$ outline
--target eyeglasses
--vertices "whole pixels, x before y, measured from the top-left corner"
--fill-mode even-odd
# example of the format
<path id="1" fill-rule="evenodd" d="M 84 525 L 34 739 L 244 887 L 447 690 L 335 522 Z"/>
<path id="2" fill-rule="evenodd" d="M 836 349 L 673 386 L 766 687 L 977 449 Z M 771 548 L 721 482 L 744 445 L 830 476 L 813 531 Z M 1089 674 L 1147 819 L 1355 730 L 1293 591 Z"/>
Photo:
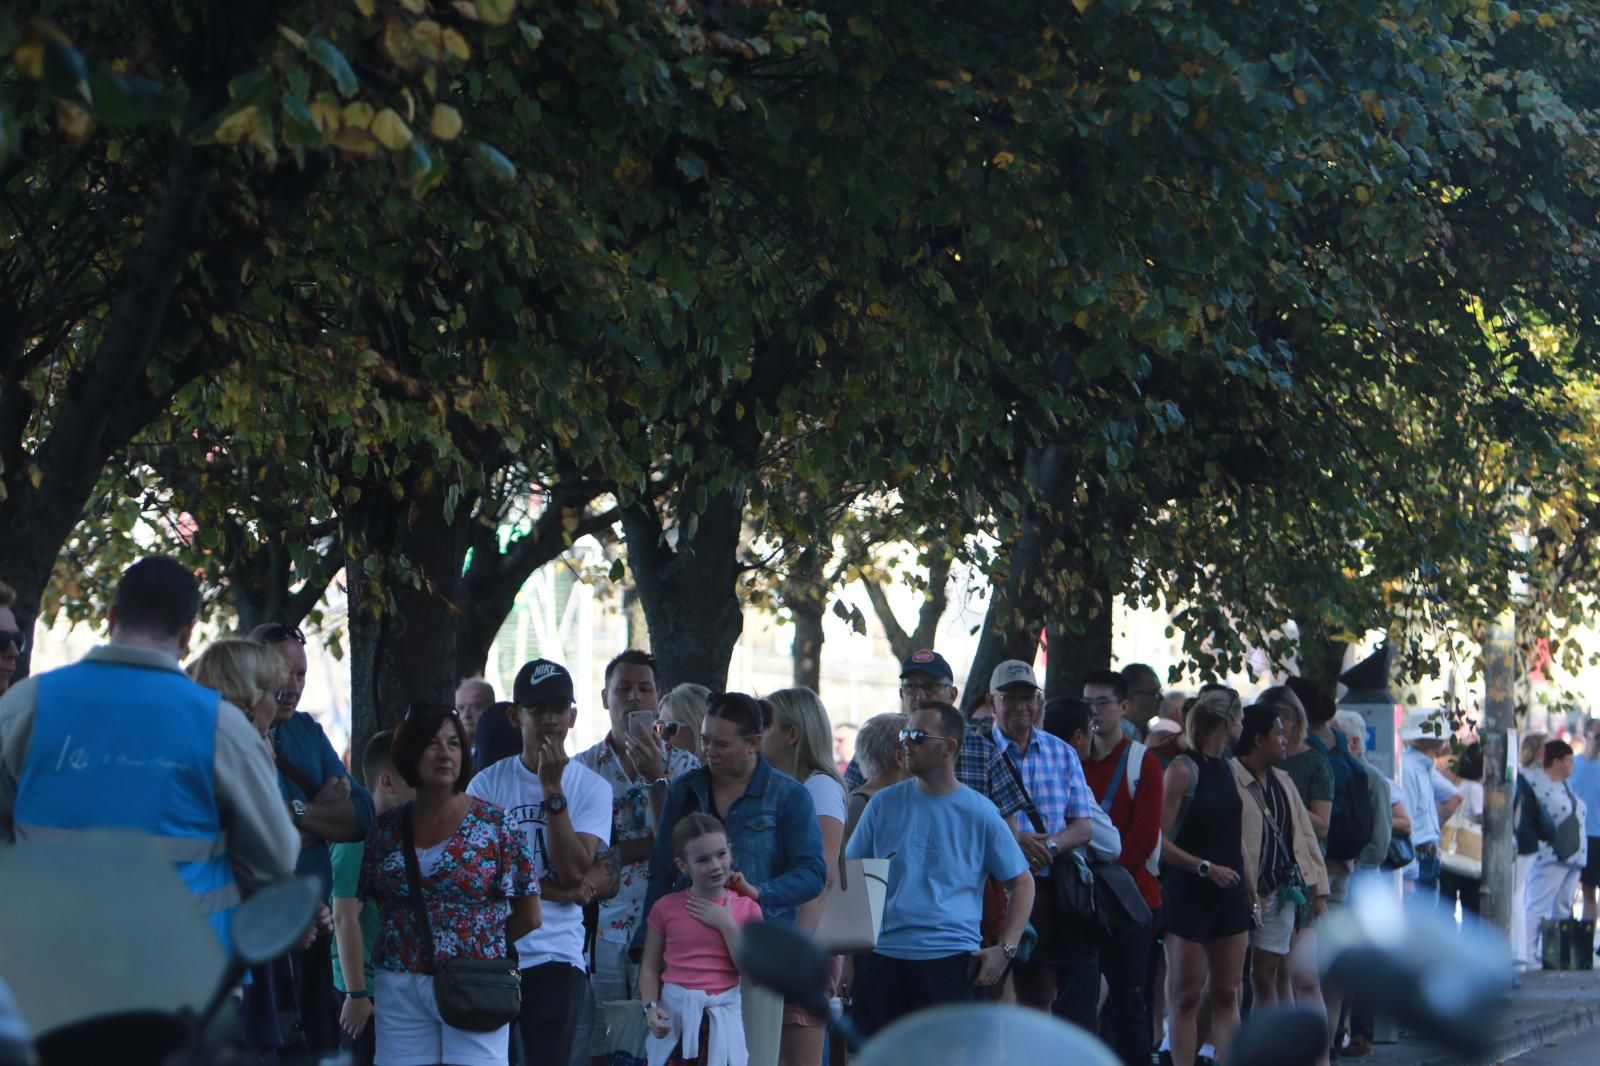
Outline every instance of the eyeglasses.
<path id="1" fill-rule="evenodd" d="M 1121 702 L 1112 697 L 1099 697 L 1097 698 L 1085 701 L 1092 707 L 1097 709 L 1115 705 Z"/>
<path id="2" fill-rule="evenodd" d="M 919 729 L 901 730 L 898 735 L 899 741 L 902 745 L 919 745 L 924 741 L 929 739 L 940 740 L 949 740 L 954 738 L 928 733 Z"/>
<path id="3" fill-rule="evenodd" d="M 900 691 L 918 697 L 936 697 L 947 691 L 951 686 L 949 682 L 923 682 L 919 683 L 903 682 Z"/>
<path id="4" fill-rule="evenodd" d="M 671 740 L 682 730 L 686 728 L 685 724 L 674 720 L 665 720 L 658 722 L 658 730 L 660 734 L 664 739 Z"/>
<path id="5" fill-rule="evenodd" d="M 298 627 L 292 627 L 278 624 L 267 627 L 261 631 L 259 639 L 260 643 L 269 645 L 284 641 L 291 640 L 302 646 L 306 645 L 306 638 L 302 630 Z"/>
<path id="6" fill-rule="evenodd" d="M 0 631 L 0 647 L 7 643 L 13 644 L 19 654 L 25 650 L 27 645 L 27 635 L 19 631 Z"/>

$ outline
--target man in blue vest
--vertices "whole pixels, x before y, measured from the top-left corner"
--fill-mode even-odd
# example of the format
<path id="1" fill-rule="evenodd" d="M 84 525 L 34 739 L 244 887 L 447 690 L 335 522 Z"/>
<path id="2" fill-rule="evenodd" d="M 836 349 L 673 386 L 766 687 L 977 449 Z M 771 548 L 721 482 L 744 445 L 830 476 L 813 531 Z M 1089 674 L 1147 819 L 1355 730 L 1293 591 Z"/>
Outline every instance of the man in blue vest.
<path id="1" fill-rule="evenodd" d="M 109 615 L 110 640 L 76 664 L 22 680 L 0 697 L 0 840 L 12 842 L 93 830 L 122 829 L 142 832 L 166 852 L 227 949 L 229 920 L 241 890 L 290 876 L 299 839 L 279 795 L 275 771 L 258 733 L 242 711 L 187 678 L 180 666 L 195 625 L 201 595 L 193 574 L 174 559 L 152 556 L 133 565 L 121 577 Z"/>

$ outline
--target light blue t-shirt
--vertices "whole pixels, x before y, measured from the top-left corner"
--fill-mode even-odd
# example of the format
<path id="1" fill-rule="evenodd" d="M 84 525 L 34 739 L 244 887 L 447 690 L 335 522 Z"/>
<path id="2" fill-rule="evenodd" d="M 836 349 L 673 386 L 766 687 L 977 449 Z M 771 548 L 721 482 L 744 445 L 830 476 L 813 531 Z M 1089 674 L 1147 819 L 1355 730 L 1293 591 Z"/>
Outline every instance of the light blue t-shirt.
<path id="1" fill-rule="evenodd" d="M 1594 812 L 1600 812 L 1600 758 L 1590 760 L 1579 754 L 1574 760 L 1574 769 L 1567 783 L 1575 795 L 1582 801 L 1590 814 L 1591 820 L 1585 831 L 1591 836 L 1595 835 L 1595 831 L 1600 829 L 1600 821 L 1592 820 L 1598 817 Z"/>
<path id="2" fill-rule="evenodd" d="M 889 857 L 890 871 L 881 932 L 875 952 L 903 960 L 926 960 L 963 954 L 979 948 L 985 874 L 1006 882 L 1029 869 L 1023 853 L 991 800 L 962 785 L 944 797 L 925 794 L 914 779 L 881 790 L 870 800 L 846 847 L 847 858 Z"/>
<path id="3" fill-rule="evenodd" d="M 1433 781 L 1434 765 L 1432 759 L 1417 750 L 1408 748 L 1403 755 L 1401 780 L 1407 807 L 1412 819 L 1411 841 L 1417 846 L 1436 845 L 1441 841 L 1441 830 L 1437 810 L 1438 798 Z"/>

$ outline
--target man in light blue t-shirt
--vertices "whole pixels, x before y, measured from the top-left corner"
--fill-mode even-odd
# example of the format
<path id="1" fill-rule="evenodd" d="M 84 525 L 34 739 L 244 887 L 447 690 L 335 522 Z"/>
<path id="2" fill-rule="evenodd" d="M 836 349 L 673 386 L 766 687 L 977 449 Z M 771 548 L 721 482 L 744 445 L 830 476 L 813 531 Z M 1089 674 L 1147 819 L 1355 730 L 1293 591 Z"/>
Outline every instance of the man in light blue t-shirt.
<path id="1" fill-rule="evenodd" d="M 911 780 L 881 790 L 868 804 L 846 847 L 847 858 L 889 857 L 890 873 L 881 931 L 875 951 L 855 957 L 851 987 L 855 990 L 854 1019 L 864 1034 L 871 1035 L 905 1015 L 926 1007 L 974 999 L 974 986 L 989 987 L 1001 979 L 1010 964 L 1032 908 L 1034 885 L 1025 856 L 992 801 L 958 782 L 954 764 L 966 727 L 961 713 L 950 704 L 929 700 L 918 704 L 900 735 Z M 985 876 L 1003 881 L 1011 896 L 1002 942 L 987 948 L 979 948 Z"/>

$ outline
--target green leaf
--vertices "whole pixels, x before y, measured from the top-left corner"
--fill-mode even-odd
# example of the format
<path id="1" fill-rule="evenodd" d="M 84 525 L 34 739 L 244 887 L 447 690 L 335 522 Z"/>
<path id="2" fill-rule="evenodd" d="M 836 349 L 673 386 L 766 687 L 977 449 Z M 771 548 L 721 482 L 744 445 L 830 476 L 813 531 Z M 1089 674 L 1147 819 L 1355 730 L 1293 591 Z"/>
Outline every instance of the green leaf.
<path id="1" fill-rule="evenodd" d="M 292 147 L 307 147 L 321 144 L 323 140 L 322 134 L 308 108 L 298 96 L 290 94 L 283 97 L 284 125 L 284 140 Z"/>
<path id="2" fill-rule="evenodd" d="M 79 99 L 92 104 L 92 94 L 88 80 L 86 64 L 81 54 L 69 44 L 52 34 L 45 34 L 42 41 L 43 53 L 43 81 L 45 89 L 51 96 L 61 99 Z"/>
<path id="3" fill-rule="evenodd" d="M 251 106 L 262 107 L 271 101 L 276 87 L 273 72 L 270 68 L 262 66 L 237 76 L 228 83 L 229 95 L 236 109 Z"/>
<path id="4" fill-rule="evenodd" d="M 183 95 L 145 78 L 116 74 L 103 66 L 90 72 L 89 79 L 94 99 L 92 113 L 96 120 L 110 127 L 129 128 L 149 123 L 169 120 L 181 114 L 184 100 Z"/>
<path id="5" fill-rule="evenodd" d="M 341 95 L 347 98 L 353 95 L 358 89 L 358 80 L 348 61 L 339 49 L 326 39 L 319 36 L 306 37 L 307 53 L 332 76 Z"/>
<path id="6" fill-rule="evenodd" d="M 523 20 L 518 20 L 518 27 L 522 37 L 530 49 L 538 49 L 544 38 L 543 30 L 538 26 Z"/>
<path id="7" fill-rule="evenodd" d="M 503 180 L 508 182 L 516 180 L 517 170 L 511 160 L 495 147 L 485 142 L 475 141 L 473 145 L 474 154 L 490 171 Z"/>

